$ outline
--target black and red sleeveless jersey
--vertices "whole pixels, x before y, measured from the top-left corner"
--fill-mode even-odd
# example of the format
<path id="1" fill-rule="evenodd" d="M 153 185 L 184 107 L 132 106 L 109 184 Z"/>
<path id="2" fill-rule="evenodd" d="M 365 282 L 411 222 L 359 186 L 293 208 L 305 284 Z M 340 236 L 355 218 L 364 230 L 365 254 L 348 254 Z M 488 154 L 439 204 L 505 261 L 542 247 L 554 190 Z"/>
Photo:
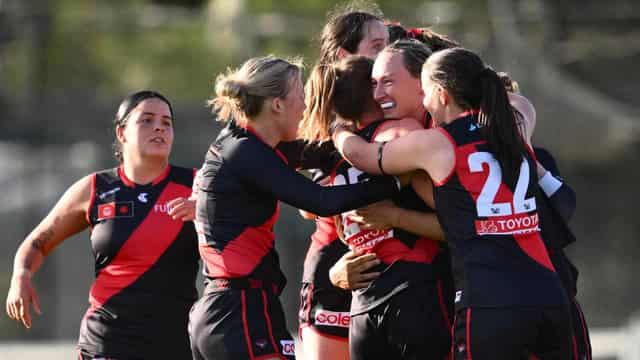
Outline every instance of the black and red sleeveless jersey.
<path id="1" fill-rule="evenodd" d="M 245 128 L 229 123 L 221 132 L 207 152 L 202 170 L 202 184 L 197 196 L 197 212 L 196 216 L 201 256 L 205 263 L 205 273 L 208 278 L 249 278 L 273 284 L 280 288 L 284 287 L 285 279 L 280 269 L 278 256 L 275 250 L 273 226 L 278 216 L 278 200 L 322 216 L 327 216 L 358 207 L 389 197 L 396 192 L 394 180 L 388 177 L 379 177 L 364 184 L 346 187 L 320 187 L 309 179 L 290 168 L 281 152 L 269 146 L 250 128 Z"/>
<path id="2" fill-rule="evenodd" d="M 128 179 L 121 167 L 94 173 L 92 179 L 92 198 L 88 212 L 88 220 L 91 225 L 91 243 L 95 260 L 95 279 L 90 292 L 90 307 L 82 321 L 78 346 L 89 353 L 128 358 L 139 357 L 149 358 L 171 354 L 180 356 L 189 350 L 186 326 L 188 319 L 188 310 L 197 297 L 195 282 L 198 264 L 197 239 L 193 223 L 174 220 L 168 215 L 167 202 L 178 197 L 189 198 L 195 170 L 169 165 L 164 173 L 147 185 L 139 185 Z"/>
<path id="3" fill-rule="evenodd" d="M 366 311 L 380 304 L 407 287 L 412 282 L 417 282 L 427 279 L 434 280 L 435 276 L 431 265 L 433 261 L 440 252 L 440 247 L 437 241 L 425 238 L 398 228 L 382 230 L 368 230 L 360 228 L 359 224 L 350 219 L 350 212 L 340 214 L 345 241 L 349 248 L 374 253 L 383 262 L 374 271 L 382 271 L 382 275 L 372 282 L 372 285 L 367 288 L 355 291 L 352 306 L 352 314 Z M 336 168 L 332 176 L 334 185 L 351 184 L 366 181 L 370 175 L 362 172 L 343 160 Z M 407 209 L 424 212 L 433 212 L 416 193 L 412 187 L 405 187 L 391 199 L 397 206 Z M 390 120 L 382 120 L 373 123 L 359 130 L 357 134 L 368 141 L 372 141 L 381 125 Z"/>
<path id="4" fill-rule="evenodd" d="M 560 283 L 541 237 L 535 195 L 538 190 L 535 161 L 530 154 L 523 158 L 516 184 L 508 185 L 503 182 L 500 164 L 490 152 L 482 131 L 477 122 L 477 114 L 466 113 L 453 122 L 438 128 L 451 142 L 455 149 L 455 165 L 450 175 L 440 183 L 435 184 L 434 194 L 439 219 L 451 247 L 456 285 L 456 306 L 558 305 L 566 302 Z"/>

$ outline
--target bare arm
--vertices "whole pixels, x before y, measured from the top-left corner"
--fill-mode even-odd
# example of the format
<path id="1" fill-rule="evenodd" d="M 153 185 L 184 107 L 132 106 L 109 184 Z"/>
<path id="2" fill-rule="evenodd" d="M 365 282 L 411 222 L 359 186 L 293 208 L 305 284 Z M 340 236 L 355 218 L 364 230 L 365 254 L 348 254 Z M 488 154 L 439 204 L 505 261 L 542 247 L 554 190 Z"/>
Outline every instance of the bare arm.
<path id="1" fill-rule="evenodd" d="M 411 210 L 399 207 L 390 201 L 382 201 L 357 210 L 352 219 L 363 224 L 363 229 L 378 229 L 399 228 L 418 235 L 436 240 L 444 240 L 444 235 L 436 216 L 432 213 Z M 422 125 L 414 119 L 409 118 L 399 120 L 389 121 L 382 125 L 374 140 L 379 141 L 389 141 L 407 135 L 411 132 L 423 129 Z M 430 207 L 435 208 L 432 193 L 432 185 L 430 179 L 424 171 L 416 171 L 412 179 L 412 187 Z"/>
<path id="2" fill-rule="evenodd" d="M 399 175 L 415 170 L 424 170 L 435 180 L 440 180 L 448 176 L 454 165 L 455 156 L 452 145 L 446 137 L 440 131 L 432 129 L 424 130 L 415 130 L 404 136 L 385 143 L 369 143 L 348 130 L 338 129 L 334 135 L 334 143 L 345 159 L 362 171 L 373 174 L 379 174 L 383 171 L 388 174 Z M 380 151 L 382 155 L 379 167 L 378 156 Z"/>
<path id="3" fill-rule="evenodd" d="M 414 234 L 434 240 L 440 241 L 444 241 L 444 234 L 435 213 L 417 211 L 399 207 L 387 200 L 356 210 L 355 215 L 350 216 L 351 219 L 360 223 L 363 229 L 380 229 L 399 228 Z"/>
<path id="4" fill-rule="evenodd" d="M 529 145 L 531 145 L 531 140 L 535 129 L 536 123 L 536 111 L 533 105 L 528 99 L 521 95 L 513 93 L 509 93 L 509 97 L 511 105 L 523 116 L 520 123 L 520 128 L 523 136 Z"/>
<path id="5" fill-rule="evenodd" d="M 31 325 L 30 304 L 33 304 L 35 310 L 40 314 L 40 308 L 37 295 L 31 281 L 33 274 L 39 269 L 47 255 L 57 246 L 69 237 L 81 231 L 89 226 L 86 219 L 86 211 L 89 204 L 91 193 L 91 177 L 87 176 L 74 184 L 69 188 L 50 212 L 25 239 L 17 250 L 14 261 L 14 269 L 6 304 L 7 313 L 10 318 L 21 321 L 28 329 Z"/>

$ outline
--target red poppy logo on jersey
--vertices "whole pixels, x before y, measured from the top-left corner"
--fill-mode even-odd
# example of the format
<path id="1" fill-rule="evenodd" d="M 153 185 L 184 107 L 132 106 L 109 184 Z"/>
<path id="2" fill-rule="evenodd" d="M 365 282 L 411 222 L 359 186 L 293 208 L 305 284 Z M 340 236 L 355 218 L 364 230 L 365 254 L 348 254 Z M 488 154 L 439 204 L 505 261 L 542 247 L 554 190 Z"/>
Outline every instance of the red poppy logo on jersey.
<path id="1" fill-rule="evenodd" d="M 98 220 L 103 220 L 116 218 L 123 217 L 133 217 L 133 202 L 112 202 L 98 205 Z"/>

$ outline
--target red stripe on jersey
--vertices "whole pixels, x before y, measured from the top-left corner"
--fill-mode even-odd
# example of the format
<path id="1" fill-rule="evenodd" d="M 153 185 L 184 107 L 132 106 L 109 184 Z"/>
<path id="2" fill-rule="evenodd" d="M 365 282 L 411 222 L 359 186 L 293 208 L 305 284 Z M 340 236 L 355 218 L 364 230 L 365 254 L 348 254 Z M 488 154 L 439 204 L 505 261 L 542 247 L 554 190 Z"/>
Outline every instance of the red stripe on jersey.
<path id="1" fill-rule="evenodd" d="M 306 255 L 304 263 L 305 270 L 309 265 L 307 264 L 313 257 L 317 255 L 320 250 L 328 246 L 336 241 L 340 241 L 333 217 L 318 217 L 316 220 L 316 230 L 311 236 L 311 243 Z"/>
<path id="2" fill-rule="evenodd" d="M 489 176 L 489 166 L 486 162 L 482 164 L 483 171 L 478 171 L 472 172 L 469 165 L 469 156 L 474 153 L 478 152 L 477 145 L 486 143 L 486 141 L 480 141 L 456 147 L 455 152 L 456 158 L 455 172 L 461 184 L 473 199 L 476 204 L 480 194 Z M 544 243 L 537 229 L 535 232 L 513 233 L 510 234 L 515 240 L 519 246 L 529 257 L 550 270 L 555 272 Z M 513 193 L 504 183 L 500 183 L 498 190 L 494 198 L 494 203 L 507 203 L 511 204 L 513 200 Z M 536 230 L 538 218 L 536 213 L 532 218 L 515 215 L 511 216 L 515 225 L 519 221 L 524 224 L 526 222 L 531 223 L 535 220 Z M 501 217 L 495 217 L 500 221 L 505 220 Z M 519 227 L 513 231 L 517 232 L 522 229 Z M 532 227 L 525 227 L 527 231 Z M 492 221 L 492 216 L 487 219 Z"/>
<path id="3" fill-rule="evenodd" d="M 316 220 L 316 228 L 315 232 L 311 236 L 312 246 L 324 247 L 330 244 L 338 238 L 337 230 L 335 224 L 333 217 L 318 217 Z"/>
<path id="4" fill-rule="evenodd" d="M 425 238 L 421 238 L 417 239 L 412 249 L 398 238 L 391 238 L 382 241 L 375 246 L 372 250 L 380 260 L 387 264 L 390 264 L 398 260 L 421 263 L 432 263 L 434 259 L 439 252 L 440 248 L 437 242 L 433 240 Z"/>
<path id="5" fill-rule="evenodd" d="M 160 195 L 147 216 L 126 241 L 110 263 L 100 271 L 90 291 L 90 301 L 92 309 L 104 304 L 113 296 L 117 294 L 130 285 L 155 264 L 160 257 L 172 243 L 183 227 L 183 222 L 179 220 L 174 220 L 166 213 L 153 210 L 155 206 L 166 203 L 177 197 L 188 197 L 190 191 L 188 187 L 170 182 Z"/>
<path id="6" fill-rule="evenodd" d="M 280 209 L 278 204 L 272 217 L 263 224 L 256 227 L 248 227 L 237 237 L 227 243 L 222 251 L 213 248 L 205 243 L 200 243 L 199 250 L 201 256 L 206 265 L 207 275 L 216 278 L 225 278 L 242 277 L 251 274 L 256 267 L 261 261 L 263 257 L 273 250 L 275 236 L 273 230 L 273 226 L 279 215 Z"/>

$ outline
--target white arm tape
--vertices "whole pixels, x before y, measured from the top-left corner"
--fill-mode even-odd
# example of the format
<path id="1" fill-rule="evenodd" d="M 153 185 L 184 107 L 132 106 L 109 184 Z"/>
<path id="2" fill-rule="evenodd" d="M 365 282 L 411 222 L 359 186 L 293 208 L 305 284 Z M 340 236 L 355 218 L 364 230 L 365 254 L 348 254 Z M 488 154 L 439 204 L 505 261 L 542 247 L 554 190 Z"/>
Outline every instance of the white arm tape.
<path id="1" fill-rule="evenodd" d="M 538 183 L 540 187 L 549 198 L 561 187 L 563 183 L 558 179 L 552 175 L 550 171 L 547 171 L 543 176 L 543 177 L 539 179 Z"/>

